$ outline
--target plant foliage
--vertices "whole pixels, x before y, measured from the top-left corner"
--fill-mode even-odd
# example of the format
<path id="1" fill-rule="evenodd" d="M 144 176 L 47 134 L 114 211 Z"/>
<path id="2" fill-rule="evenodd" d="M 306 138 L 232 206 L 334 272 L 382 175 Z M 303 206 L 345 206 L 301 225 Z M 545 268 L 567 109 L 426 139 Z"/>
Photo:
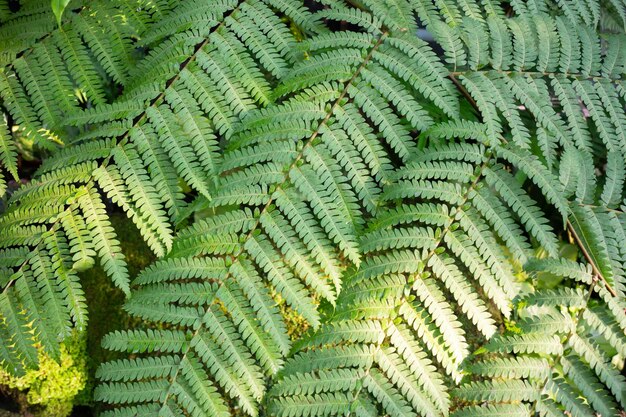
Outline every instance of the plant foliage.
<path id="1" fill-rule="evenodd" d="M 98 264 L 128 297 L 124 309 L 141 324 L 106 335 L 103 345 L 123 356 L 100 366 L 95 394 L 106 416 L 203 416 L 207 415 L 360 416 L 615 415 L 626 406 L 626 381 L 621 374 L 626 353 L 626 249 L 625 179 L 626 174 L 625 51 L 626 4 L 619 1 L 359 1 L 224 0 L 171 2 L 123 2 L 119 14 L 110 2 L 70 2 L 60 28 L 49 22 L 36 33 L 10 35 L 53 12 L 33 6 L 13 13 L 5 6 L 7 55 L 0 92 L 7 116 L 0 132 L 0 161 L 7 174 L 19 179 L 18 138 L 23 135 L 42 149 L 43 161 L 31 182 L 9 193 L 7 209 L 0 217 L 1 351 L 2 366 L 16 374 L 37 365 L 37 346 L 58 359 L 60 344 L 75 327 L 84 328 L 88 316 L 77 273 Z M 158 260 L 131 280 L 109 214 L 121 209 L 134 223 Z M 310 331 L 292 341 L 284 316 L 295 313 L 306 322 Z"/>

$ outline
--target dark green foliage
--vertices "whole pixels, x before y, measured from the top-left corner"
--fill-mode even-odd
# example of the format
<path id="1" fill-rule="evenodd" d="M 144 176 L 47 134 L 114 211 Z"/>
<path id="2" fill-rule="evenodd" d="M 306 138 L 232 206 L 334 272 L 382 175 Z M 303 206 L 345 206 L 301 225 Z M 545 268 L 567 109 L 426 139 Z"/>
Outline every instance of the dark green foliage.
<path id="1" fill-rule="evenodd" d="M 129 294 L 129 277 L 125 260 L 105 209 L 107 200 L 120 207 L 135 224 L 154 253 L 161 257 L 171 249 L 173 229 L 183 220 L 186 201 L 183 191 L 188 184 L 205 198 L 211 198 L 212 176 L 219 161 L 217 136 L 228 137 L 239 115 L 268 102 L 270 82 L 262 75 L 270 52 L 274 68 L 289 65 L 294 37 L 273 10 L 263 3 L 255 2 L 238 7 L 232 2 L 201 4 L 187 19 L 202 11 L 215 30 L 208 39 L 202 37 L 208 26 L 196 27 L 177 18 L 184 14 L 190 5 L 173 3 L 150 11 L 172 17 L 160 19 L 148 32 L 148 21 L 144 22 L 145 38 L 120 38 L 121 46 L 133 40 L 151 51 L 135 65 L 130 61 L 97 50 L 106 46 L 86 35 L 85 40 L 96 55 L 111 58 L 110 63 L 100 63 L 114 81 L 126 86 L 124 93 L 112 103 L 98 103 L 63 120 L 80 128 L 68 130 L 67 139 L 72 145 L 53 152 L 38 170 L 36 179 L 10 196 L 0 232 L 0 244 L 9 258 L 1 271 L 5 297 L 20 288 L 20 296 L 3 302 L 7 316 L 6 327 L 26 332 L 25 324 L 35 329 L 34 337 L 14 334 L 16 351 L 4 357 L 15 369 L 36 364 L 36 357 L 19 353 L 19 347 L 41 342 L 53 354 L 65 334 L 61 329 L 74 325 L 82 328 L 86 323 L 84 297 L 75 273 L 90 267 L 97 259 L 116 286 Z M 37 302 L 38 297 L 55 304 L 55 327 L 48 328 L 50 321 L 33 312 L 24 317 L 18 303 Z M 255 39 L 268 49 L 247 55 L 243 47 L 249 36 L 235 37 L 237 32 L 251 26 L 253 21 L 264 21 L 266 29 Z M 53 282 L 47 295 L 33 294 L 36 279 L 51 280 L 51 274 L 65 277 L 62 282 Z M 32 250 L 27 261 L 13 260 L 14 247 Z M 83 21 L 82 14 L 74 19 L 84 31 L 94 31 L 99 26 Z M 7 135 L 7 160 L 12 161 L 15 153 Z M 70 29 L 64 26 L 53 31 L 51 36 Z M 51 91 L 42 91 L 50 100 L 57 95 Z M 241 78 L 242 70 L 252 78 Z M 15 119 L 22 128 L 27 122 Z M 49 274 L 47 278 L 40 278 L 43 271 Z M 243 60 L 235 66 L 233 58 Z M 6 101 L 11 110 L 16 108 Z M 187 183 L 179 182 L 178 175 Z M 39 104 L 46 102 L 33 98 Z"/>
<path id="2" fill-rule="evenodd" d="M 86 325 L 86 304 L 79 276 L 97 263 L 127 298 L 123 307 L 133 320 L 103 337 L 103 346 L 118 356 L 99 367 L 95 396 L 108 416 L 351 415 L 362 416 L 603 415 L 614 415 L 626 406 L 624 377 L 626 230 L 624 178 L 626 172 L 625 5 L 622 1 L 360 1 L 227 0 L 168 2 L 123 2 L 128 14 L 121 25 L 107 2 L 69 3 L 61 29 L 49 24 L 31 38 L 14 37 L 0 90 L 7 117 L 0 131 L 0 161 L 6 174 L 19 179 L 20 134 L 45 149 L 42 163 L 31 182 L 10 193 L 6 210 L 0 217 L 1 361 L 15 373 L 36 365 L 35 345 L 54 357 L 72 328 Z M 123 211 L 157 259 L 138 274 L 129 271 L 124 249 L 110 219 L 114 211 Z M 26 8 L 0 15 L 18 30 L 22 12 L 33 22 L 52 12 Z M 417 37 L 419 22 L 435 40 L 430 44 Z M 287 327 L 295 321 L 303 323 L 305 334 Z"/>

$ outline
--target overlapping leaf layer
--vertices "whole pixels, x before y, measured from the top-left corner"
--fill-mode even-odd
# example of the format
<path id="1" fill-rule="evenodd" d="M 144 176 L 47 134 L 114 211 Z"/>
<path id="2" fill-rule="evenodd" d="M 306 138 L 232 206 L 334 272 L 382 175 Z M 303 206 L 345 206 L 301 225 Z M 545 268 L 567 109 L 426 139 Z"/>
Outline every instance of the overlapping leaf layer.
<path id="1" fill-rule="evenodd" d="M 25 137 L 45 151 L 43 161 L 32 181 L 11 192 L 0 220 L 1 337 L 0 360 L 13 373 L 36 365 L 39 350 L 57 358 L 60 344 L 76 328 L 85 329 L 88 314 L 77 273 L 97 263 L 129 297 L 124 309 L 143 324 L 108 334 L 102 344 L 126 357 L 100 366 L 95 394 L 106 416 L 447 416 L 616 415 L 626 407 L 626 381 L 621 373 L 626 353 L 626 224 L 624 182 L 626 174 L 625 4 L 621 1 L 511 1 L 385 0 L 299 2 L 287 0 L 136 2 L 71 2 L 59 28 L 44 5 L 0 6 L 5 50 L 0 92 L 6 113 L 0 133 L 0 163 L 7 174 L 19 179 L 18 140 Z M 109 214 L 120 209 L 133 221 L 158 260 L 131 280 Z M 300 316 L 309 331 L 293 340 L 285 315 Z M 20 27 L 38 28 L 21 34 Z"/>

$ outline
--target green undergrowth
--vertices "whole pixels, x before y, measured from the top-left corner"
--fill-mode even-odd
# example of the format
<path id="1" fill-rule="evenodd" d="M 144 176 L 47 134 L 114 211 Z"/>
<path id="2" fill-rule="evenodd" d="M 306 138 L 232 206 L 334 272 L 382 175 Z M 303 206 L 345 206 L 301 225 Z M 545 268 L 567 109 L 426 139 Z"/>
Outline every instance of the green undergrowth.
<path id="1" fill-rule="evenodd" d="M 30 370 L 22 377 L 14 377 L 0 370 L 0 384 L 22 412 L 35 417 L 64 417 L 70 415 L 74 406 L 81 405 L 92 405 L 93 376 L 99 363 L 112 359 L 112 353 L 101 348 L 100 341 L 105 334 L 111 331 L 139 324 L 127 315 L 122 308 L 125 295 L 113 285 L 101 268 L 97 267 L 80 274 L 88 305 L 98 305 L 99 309 L 92 309 L 89 319 L 89 329 L 87 333 L 76 332 L 73 338 L 61 346 L 61 362 L 57 363 L 42 352 L 39 358 L 41 364 L 39 370 Z M 112 224 L 116 231 L 127 260 L 131 277 L 155 259 L 135 228 L 123 214 L 111 216 Z"/>
<path id="2" fill-rule="evenodd" d="M 61 346 L 61 354 L 59 363 L 41 351 L 39 355 L 40 367 L 36 370 L 31 370 L 21 377 L 14 377 L 5 372 L 0 370 L 0 385 L 10 393 L 17 406 L 24 415 L 36 417 L 64 417 L 70 414 L 74 405 L 86 402 L 86 390 L 88 377 L 87 368 L 88 357 L 85 350 L 86 346 L 84 335 L 76 333 Z"/>

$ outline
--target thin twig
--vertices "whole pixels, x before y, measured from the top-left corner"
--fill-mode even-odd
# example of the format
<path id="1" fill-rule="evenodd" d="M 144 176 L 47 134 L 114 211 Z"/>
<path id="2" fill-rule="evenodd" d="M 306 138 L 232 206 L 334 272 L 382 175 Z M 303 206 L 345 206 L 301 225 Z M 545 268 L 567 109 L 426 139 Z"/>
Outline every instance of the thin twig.
<path id="1" fill-rule="evenodd" d="M 587 250 L 584 244 L 581 239 L 576 232 L 571 222 L 567 219 L 567 229 L 573 237 L 586 260 L 591 266 L 595 277 L 601 280 L 604 284 L 606 289 L 610 292 L 613 297 L 617 296 L 616 292 L 607 281 L 595 263 L 593 259 Z"/>

